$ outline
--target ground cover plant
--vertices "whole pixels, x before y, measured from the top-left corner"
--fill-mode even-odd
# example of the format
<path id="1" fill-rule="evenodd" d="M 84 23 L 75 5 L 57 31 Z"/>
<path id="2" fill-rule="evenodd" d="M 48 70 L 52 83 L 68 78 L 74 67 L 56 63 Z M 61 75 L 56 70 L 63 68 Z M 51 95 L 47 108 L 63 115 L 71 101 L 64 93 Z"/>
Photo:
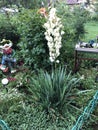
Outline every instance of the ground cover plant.
<path id="1" fill-rule="evenodd" d="M 71 130 L 75 123 L 77 119 L 81 114 L 88 103 L 93 97 L 98 88 L 97 86 L 98 84 L 95 80 L 97 75 L 97 69 L 91 65 L 88 70 L 88 64 L 82 63 L 84 64 L 77 73 L 73 73 L 74 57 L 74 48 L 76 43 L 81 39 L 87 41 L 92 38 L 92 29 L 93 31 L 94 37 L 97 32 L 96 28 L 97 24 L 97 21 L 88 21 L 84 17 L 88 14 L 83 10 L 79 12 L 79 8 L 75 7 L 76 12 L 70 12 L 70 8 L 68 6 L 64 6 L 64 4 L 57 5 L 57 12 L 56 16 L 61 22 L 63 28 L 57 28 L 58 24 L 52 31 L 44 28 L 44 24 L 49 20 L 38 13 L 39 9 L 29 9 L 21 8 L 20 12 L 14 15 L 9 14 L 9 23 L 15 27 L 12 31 L 8 25 L 7 27 L 6 14 L 1 15 L 0 28 L 1 32 L 5 32 L 1 39 L 5 38 L 11 38 L 11 33 L 16 35 L 17 33 L 18 37 L 16 44 L 13 39 L 13 41 L 15 48 L 16 54 L 16 58 L 22 61 L 22 66 L 18 65 L 19 69 L 20 70 L 16 73 L 10 75 L 17 80 L 10 82 L 4 87 L 0 82 L 0 119 L 4 120 L 12 130 Z M 97 130 L 98 114 L 98 107 L 96 107 L 94 111 L 91 115 L 89 119 L 85 122 L 82 128 L 84 130 Z M 62 39 L 57 39 L 61 43 L 56 53 L 56 45 L 55 35 L 52 35 L 52 32 L 56 29 L 59 36 L 63 29 Z M 0 70 L 0 79 L 5 78 L 7 75 Z M 47 44 L 51 39 L 55 40 L 52 44 L 52 46 L 48 46 Z M 50 34 L 47 39 L 45 37 L 45 32 L 49 32 Z M 46 8 L 48 15 L 50 10 L 51 9 Z M 56 23 L 53 18 L 51 23 Z M 5 87 L 9 88 L 7 93 Z M 9 37 L 6 37 L 8 33 Z M 50 55 L 52 58 L 49 59 Z M 86 33 L 84 32 L 86 28 Z M 81 24 L 78 22 L 81 21 Z M 5 16 L 5 18 L 1 18 Z M 60 29 L 60 32 L 58 31 Z"/>

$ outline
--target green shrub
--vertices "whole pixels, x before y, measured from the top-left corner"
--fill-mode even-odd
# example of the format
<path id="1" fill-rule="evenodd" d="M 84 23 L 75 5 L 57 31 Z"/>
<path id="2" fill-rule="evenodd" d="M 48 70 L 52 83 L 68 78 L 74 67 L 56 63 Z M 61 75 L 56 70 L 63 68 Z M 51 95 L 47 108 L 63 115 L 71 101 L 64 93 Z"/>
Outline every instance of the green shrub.
<path id="1" fill-rule="evenodd" d="M 21 58 L 25 59 L 24 60 L 24 63 L 30 67 L 35 69 L 44 68 L 46 67 L 47 69 L 49 66 L 49 59 L 48 54 L 47 41 L 45 39 L 44 33 L 45 31 L 43 27 L 43 25 L 45 21 L 45 19 L 38 14 L 37 11 L 38 10 L 29 10 L 23 9 L 18 15 L 14 20 L 13 18 L 13 22 L 16 21 L 17 21 L 16 24 L 17 24 L 18 32 L 20 33 L 21 39 L 19 43 L 18 44 L 19 50 L 20 48 L 19 54 L 19 58 L 21 54 Z"/>
<path id="2" fill-rule="evenodd" d="M 90 12 L 89 13 L 89 20 L 92 21 L 90 20 L 98 21 L 98 3 L 95 4 L 90 6 L 92 7 L 89 7 L 94 11 Z"/>
<path id="3" fill-rule="evenodd" d="M 57 9 L 59 17 L 61 17 L 63 26 L 64 26 L 64 30 L 65 34 L 63 35 L 62 44 L 61 52 L 60 57 L 59 56 L 61 62 L 64 64 L 66 63 L 71 69 L 74 67 L 72 66 L 74 62 L 74 48 L 76 43 L 83 39 L 85 32 L 85 26 L 84 26 L 87 20 L 87 13 L 86 11 L 79 8 L 80 7 L 73 6 L 72 8 L 69 6 L 65 5 L 65 3 L 62 3 L 61 1 L 61 3 L 57 5 Z"/>
<path id="4" fill-rule="evenodd" d="M 4 14 L 0 14 L 0 41 L 3 39 L 11 40 L 13 42 L 14 46 L 14 49 L 17 45 L 18 40 L 19 42 L 20 35 L 18 33 L 17 28 L 14 23 L 11 22 L 11 18 L 14 17 L 9 15 Z"/>
<path id="5" fill-rule="evenodd" d="M 83 37 L 85 33 L 84 24 L 86 23 L 87 19 L 87 17 L 88 13 L 84 10 L 83 10 L 78 6 L 73 6 L 72 8 L 69 6 L 68 6 L 61 2 L 62 3 L 58 5 L 57 8 L 59 17 L 63 18 L 62 19 L 62 22 L 64 26 L 65 35 L 64 38 L 67 42 L 68 41 L 74 42 L 72 44 L 75 42 L 79 41 Z"/>

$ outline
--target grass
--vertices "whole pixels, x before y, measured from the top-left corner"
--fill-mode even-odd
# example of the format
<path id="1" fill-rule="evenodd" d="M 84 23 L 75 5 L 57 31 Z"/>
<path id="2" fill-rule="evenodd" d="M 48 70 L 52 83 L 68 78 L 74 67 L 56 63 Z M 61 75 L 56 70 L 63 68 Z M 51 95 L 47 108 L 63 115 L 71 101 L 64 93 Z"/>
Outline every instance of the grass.
<path id="1" fill-rule="evenodd" d="M 97 35 L 98 37 L 98 22 L 96 21 L 91 21 L 87 23 L 86 22 L 85 29 L 86 33 L 85 36 L 84 41 L 88 42 L 90 40 L 95 40 L 96 38 Z"/>

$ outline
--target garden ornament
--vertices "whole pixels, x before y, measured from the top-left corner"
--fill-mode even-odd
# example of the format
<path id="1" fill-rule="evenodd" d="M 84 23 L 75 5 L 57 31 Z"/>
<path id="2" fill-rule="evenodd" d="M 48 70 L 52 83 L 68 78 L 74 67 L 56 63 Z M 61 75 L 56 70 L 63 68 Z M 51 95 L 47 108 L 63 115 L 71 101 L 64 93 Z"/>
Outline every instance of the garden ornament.
<path id="1" fill-rule="evenodd" d="M 1 52 L 3 54 L 1 62 L 0 69 L 4 72 L 8 72 L 9 70 L 12 74 L 13 73 L 17 71 L 14 69 L 16 63 L 16 59 L 14 57 L 14 50 L 12 48 L 12 42 L 10 40 L 6 40 L 4 38 L 1 42 L 1 44 L 5 44 L 0 46 Z"/>

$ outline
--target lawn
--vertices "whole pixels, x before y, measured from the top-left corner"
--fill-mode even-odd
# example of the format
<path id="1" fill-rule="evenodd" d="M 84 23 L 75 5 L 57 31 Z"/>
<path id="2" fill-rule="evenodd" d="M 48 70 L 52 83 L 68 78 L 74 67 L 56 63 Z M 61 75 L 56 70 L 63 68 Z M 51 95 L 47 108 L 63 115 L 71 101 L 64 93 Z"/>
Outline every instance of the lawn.
<path id="1" fill-rule="evenodd" d="M 95 21 L 91 21 L 87 23 L 86 23 L 85 27 L 85 31 L 86 31 L 84 40 L 87 42 L 92 39 L 95 40 L 96 40 L 96 36 L 98 36 L 98 23 Z"/>

